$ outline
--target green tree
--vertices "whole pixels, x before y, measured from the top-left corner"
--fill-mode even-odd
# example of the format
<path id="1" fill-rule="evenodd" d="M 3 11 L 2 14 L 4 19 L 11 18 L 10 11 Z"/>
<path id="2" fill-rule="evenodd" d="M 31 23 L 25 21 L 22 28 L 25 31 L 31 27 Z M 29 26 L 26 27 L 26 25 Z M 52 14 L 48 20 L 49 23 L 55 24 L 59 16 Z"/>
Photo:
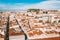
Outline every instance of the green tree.
<path id="1" fill-rule="evenodd" d="M 28 9 L 28 12 L 39 12 L 41 10 L 39 9 Z"/>

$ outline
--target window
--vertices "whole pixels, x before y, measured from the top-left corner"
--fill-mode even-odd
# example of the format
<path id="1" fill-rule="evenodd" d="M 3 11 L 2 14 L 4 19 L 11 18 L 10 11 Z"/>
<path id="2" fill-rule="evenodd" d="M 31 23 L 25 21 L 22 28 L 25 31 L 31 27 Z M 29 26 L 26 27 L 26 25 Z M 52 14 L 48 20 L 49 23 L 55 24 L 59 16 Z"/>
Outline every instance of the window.
<path id="1" fill-rule="evenodd" d="M 52 22 L 55 23 L 56 23 L 56 21 Z"/>
<path id="2" fill-rule="evenodd" d="M 60 19 L 58 22 L 60 23 Z"/>

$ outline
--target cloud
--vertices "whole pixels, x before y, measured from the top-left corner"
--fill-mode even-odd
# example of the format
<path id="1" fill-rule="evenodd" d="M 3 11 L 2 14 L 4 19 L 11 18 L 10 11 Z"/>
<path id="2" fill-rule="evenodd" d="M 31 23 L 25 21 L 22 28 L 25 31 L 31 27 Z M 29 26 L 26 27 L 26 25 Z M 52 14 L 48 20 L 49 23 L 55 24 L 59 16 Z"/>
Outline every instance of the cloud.
<path id="1" fill-rule="evenodd" d="M 44 1 L 39 3 L 33 4 L 26 4 L 22 3 L 10 4 L 0 4 L 0 10 L 4 11 L 3 10 L 15 11 L 26 10 L 30 8 L 36 8 L 43 9 L 56 10 L 60 10 L 60 1 Z"/>
<path id="2" fill-rule="evenodd" d="M 22 9 L 24 5 L 27 5 L 23 3 L 17 3 L 15 4 L 0 4 L 0 12 L 1 10 L 4 11 L 18 11 Z"/>
<path id="3" fill-rule="evenodd" d="M 58 0 L 47 0 L 50 1 L 60 1 Z"/>
<path id="4" fill-rule="evenodd" d="M 60 1 L 43 1 L 45 2 L 41 2 L 36 4 L 28 5 L 24 6 L 25 9 L 31 8 L 35 8 L 44 9 L 49 9 L 54 10 L 52 9 L 60 10 Z"/>

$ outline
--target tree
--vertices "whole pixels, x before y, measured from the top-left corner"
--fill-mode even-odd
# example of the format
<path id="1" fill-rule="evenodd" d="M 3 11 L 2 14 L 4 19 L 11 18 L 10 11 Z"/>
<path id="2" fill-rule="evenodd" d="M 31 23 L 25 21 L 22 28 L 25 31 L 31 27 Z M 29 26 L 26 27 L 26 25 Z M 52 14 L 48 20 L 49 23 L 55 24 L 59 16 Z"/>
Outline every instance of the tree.
<path id="1" fill-rule="evenodd" d="M 39 12 L 41 10 L 39 9 L 28 9 L 28 12 Z"/>

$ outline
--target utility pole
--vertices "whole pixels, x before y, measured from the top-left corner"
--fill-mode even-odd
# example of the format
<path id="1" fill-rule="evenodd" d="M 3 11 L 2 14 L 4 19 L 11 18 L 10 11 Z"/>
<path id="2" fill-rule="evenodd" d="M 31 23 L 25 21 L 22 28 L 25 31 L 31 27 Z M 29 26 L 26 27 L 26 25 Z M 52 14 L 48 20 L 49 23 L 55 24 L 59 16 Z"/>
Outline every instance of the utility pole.
<path id="1" fill-rule="evenodd" d="M 4 40 L 9 40 L 9 15 L 7 19 L 8 20 L 7 23 L 6 27 L 5 36 Z"/>

